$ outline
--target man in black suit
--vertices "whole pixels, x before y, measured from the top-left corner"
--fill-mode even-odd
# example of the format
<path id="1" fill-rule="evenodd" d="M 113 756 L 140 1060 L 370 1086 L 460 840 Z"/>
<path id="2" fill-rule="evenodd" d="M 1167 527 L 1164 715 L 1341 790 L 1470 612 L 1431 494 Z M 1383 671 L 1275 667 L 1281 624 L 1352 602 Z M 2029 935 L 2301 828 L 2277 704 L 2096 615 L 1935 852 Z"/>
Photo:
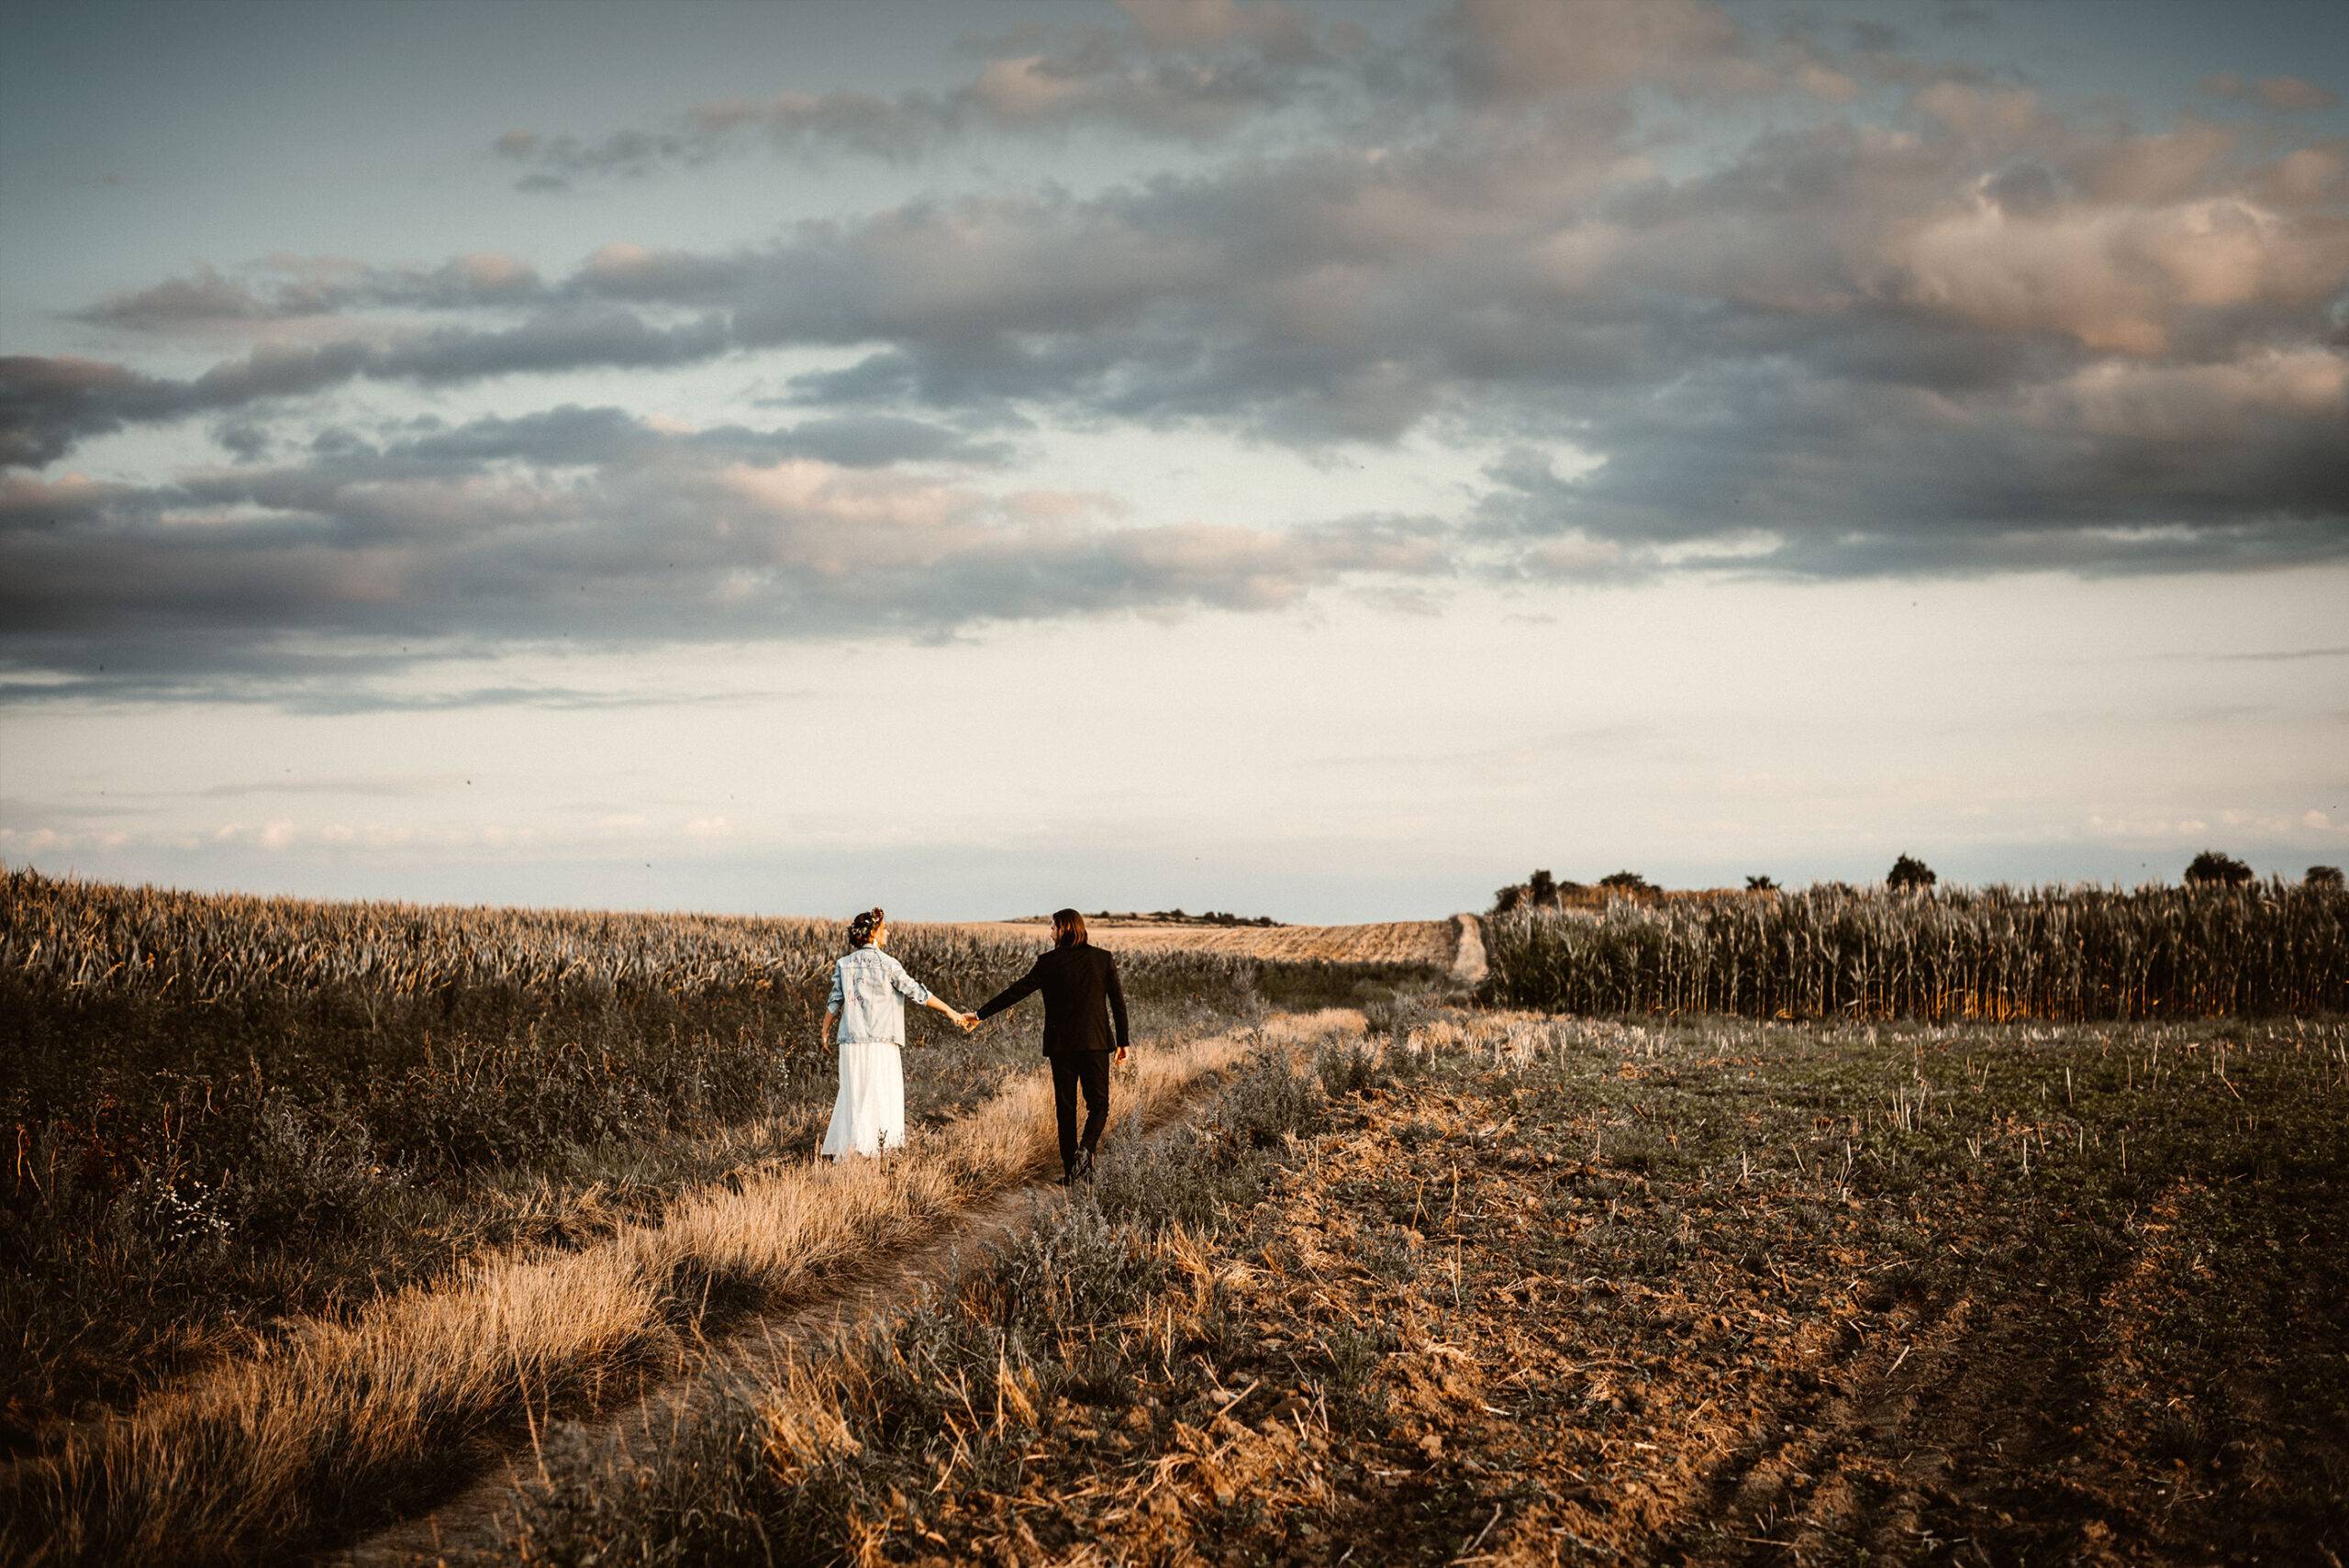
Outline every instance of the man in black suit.
<path id="1" fill-rule="evenodd" d="M 1063 1184 L 1090 1175 L 1095 1152 L 1108 1115 L 1110 1051 L 1122 1062 L 1130 1046 L 1128 1013 L 1113 955 L 1090 945 L 1081 913 L 1069 907 L 1052 915 L 1055 947 L 1039 957 L 1028 973 L 978 1008 L 975 1017 L 983 1020 L 1007 1009 L 1041 989 L 1045 1006 L 1043 1052 L 1052 1066 L 1060 1150 L 1064 1167 Z M 1082 1087 L 1086 1115 L 1080 1142 L 1074 1120 L 1078 1088 Z"/>

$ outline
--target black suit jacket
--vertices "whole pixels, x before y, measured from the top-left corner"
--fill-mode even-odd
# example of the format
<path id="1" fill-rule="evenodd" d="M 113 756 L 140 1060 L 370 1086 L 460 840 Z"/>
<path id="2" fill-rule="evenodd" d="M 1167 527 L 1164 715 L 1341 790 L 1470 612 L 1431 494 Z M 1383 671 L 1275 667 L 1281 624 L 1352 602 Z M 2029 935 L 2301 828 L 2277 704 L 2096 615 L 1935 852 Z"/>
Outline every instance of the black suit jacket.
<path id="1" fill-rule="evenodd" d="M 1042 992 L 1045 1009 L 1043 1051 L 1048 1058 L 1127 1048 L 1129 1040 L 1128 1013 L 1113 955 L 1088 943 L 1076 943 L 1042 952 L 1027 974 L 976 1009 L 983 1019 L 1011 1007 L 1033 992 Z"/>

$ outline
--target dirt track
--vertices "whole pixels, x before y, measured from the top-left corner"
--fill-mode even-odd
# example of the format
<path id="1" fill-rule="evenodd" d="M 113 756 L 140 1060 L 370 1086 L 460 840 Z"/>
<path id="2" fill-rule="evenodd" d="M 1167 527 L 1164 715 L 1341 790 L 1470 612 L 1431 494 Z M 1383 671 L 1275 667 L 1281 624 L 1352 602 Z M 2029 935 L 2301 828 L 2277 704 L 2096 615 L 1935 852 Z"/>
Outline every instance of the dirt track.
<path id="1" fill-rule="evenodd" d="M 650 1395 L 578 1429 L 586 1449 L 618 1457 L 640 1442 L 655 1441 L 694 1418 L 727 1385 L 769 1373 L 821 1340 L 950 1284 L 961 1270 L 982 1262 L 997 1246 L 1056 1212 L 1063 1199 L 1056 1182 L 1034 1181 L 999 1194 L 963 1212 L 908 1246 L 870 1258 L 851 1275 L 825 1283 L 818 1300 L 735 1322 L 699 1364 Z M 324 1559 L 356 1568 L 380 1568 L 433 1562 L 451 1551 L 497 1543 L 501 1521 L 512 1515 L 517 1486 L 536 1474 L 533 1454 L 540 1423 L 532 1422 L 529 1442 L 510 1444 L 503 1460 L 455 1497 Z M 1152 1136 L 1187 1117 L 1220 1077 L 1210 1071 L 1149 1105 L 1138 1131 Z M 1281 1016 L 1264 1026 L 1265 1037 L 1315 1038 L 1335 1026 L 1360 1029 L 1360 1015 Z M 1112 1136 L 1131 1136 L 1137 1130 L 1129 1119 Z"/>
<path id="2" fill-rule="evenodd" d="M 874 1258 L 818 1301 L 741 1325 L 715 1346 L 703 1365 L 650 1396 L 580 1429 L 588 1450 L 618 1457 L 694 1419 L 729 1381 L 757 1379 L 782 1367 L 792 1355 L 878 1313 L 917 1299 L 950 1283 L 960 1269 L 983 1261 L 1000 1241 L 1031 1228 L 1063 1202 L 1058 1185 L 1038 1183 L 998 1195 L 958 1217 L 953 1223 L 913 1249 Z M 406 1568 L 435 1562 L 445 1552 L 493 1546 L 513 1513 L 517 1488 L 537 1475 L 531 1447 L 518 1446 L 473 1485 L 429 1513 L 390 1528 L 325 1561 L 355 1568 Z"/>
<path id="3" fill-rule="evenodd" d="M 1453 979 L 1464 986 L 1474 987 L 1486 977 L 1488 967 L 1478 917 L 1465 913 L 1453 917 L 1457 929 L 1456 946 L 1450 966 Z"/>

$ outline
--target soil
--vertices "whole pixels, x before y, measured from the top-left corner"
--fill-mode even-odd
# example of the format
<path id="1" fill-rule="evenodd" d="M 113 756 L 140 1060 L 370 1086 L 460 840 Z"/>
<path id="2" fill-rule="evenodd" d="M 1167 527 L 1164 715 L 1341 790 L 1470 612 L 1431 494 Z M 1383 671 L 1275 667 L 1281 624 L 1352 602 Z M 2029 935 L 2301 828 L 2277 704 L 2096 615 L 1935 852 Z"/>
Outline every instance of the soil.
<path id="1" fill-rule="evenodd" d="M 1125 1393 L 1057 1413 L 1014 1492 L 956 1497 L 902 1535 L 872 1519 L 863 1539 L 888 1560 L 1188 1563 L 2085 1562 L 2340 1563 L 2349 1539 L 2349 1215 L 2344 1073 L 2288 1039 L 2160 1037 L 2172 1071 L 2147 1077 L 2148 1030 L 1802 1031 L 1759 1025 L 1668 1029 L 1490 1017 L 1439 1025 L 1424 1078 L 1349 1097 L 1252 1212 L 1187 1262 L 1191 1284 L 1115 1328 L 1144 1347 Z"/>

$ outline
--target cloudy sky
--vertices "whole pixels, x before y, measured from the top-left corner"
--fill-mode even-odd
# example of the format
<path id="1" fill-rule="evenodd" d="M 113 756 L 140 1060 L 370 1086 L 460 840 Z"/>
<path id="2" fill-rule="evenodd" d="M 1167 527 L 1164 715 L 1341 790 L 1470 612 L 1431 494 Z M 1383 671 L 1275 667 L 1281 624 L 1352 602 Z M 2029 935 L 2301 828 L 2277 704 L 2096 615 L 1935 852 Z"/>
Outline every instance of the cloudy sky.
<path id="1" fill-rule="evenodd" d="M 715 6 L 218 4 L 6 6 L 0 42 L 0 862 L 187 885 L 496 902 L 985 917 L 1053 906 L 1219 906 L 1311 920 L 1442 915 L 1537 864 L 1586 879 L 1625 866 L 1675 885 L 1878 875 L 1903 851 L 1963 881 L 2169 878 L 2205 844 L 2287 873 L 2349 852 L 2349 6 L 2288 4 L 1243 3 Z"/>

